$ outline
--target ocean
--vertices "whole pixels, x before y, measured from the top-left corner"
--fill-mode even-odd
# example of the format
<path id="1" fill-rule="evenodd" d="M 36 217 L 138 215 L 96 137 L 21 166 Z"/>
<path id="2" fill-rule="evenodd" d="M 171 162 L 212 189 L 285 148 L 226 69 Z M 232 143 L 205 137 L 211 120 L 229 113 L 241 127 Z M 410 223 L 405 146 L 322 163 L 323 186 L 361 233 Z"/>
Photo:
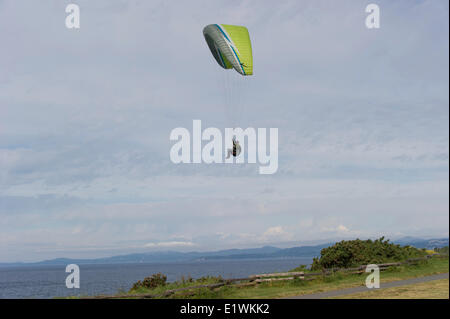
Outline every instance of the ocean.
<path id="1" fill-rule="evenodd" d="M 269 259 L 204 261 L 161 263 L 106 264 L 79 265 L 80 271 L 80 288 L 66 288 L 65 281 L 69 274 L 65 272 L 65 266 L 48 265 L 12 267 L 0 268 L 0 298 L 47 298 L 77 296 L 89 296 L 103 294 L 115 294 L 121 291 L 128 291 L 135 282 L 156 273 L 162 273 L 166 275 L 168 281 L 173 281 L 190 276 L 195 279 L 204 276 L 221 276 L 225 278 L 235 278 L 246 277 L 253 274 L 287 271 L 302 264 L 308 265 L 312 263 L 312 258 L 303 258 Z"/>

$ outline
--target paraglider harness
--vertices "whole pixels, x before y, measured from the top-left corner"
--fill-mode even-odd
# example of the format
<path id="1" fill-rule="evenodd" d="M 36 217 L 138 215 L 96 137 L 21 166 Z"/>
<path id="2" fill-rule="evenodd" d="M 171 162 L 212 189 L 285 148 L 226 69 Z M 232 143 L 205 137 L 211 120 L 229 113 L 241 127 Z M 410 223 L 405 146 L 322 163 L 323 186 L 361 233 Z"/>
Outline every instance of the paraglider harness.
<path id="1" fill-rule="evenodd" d="M 240 154 L 241 150 L 241 145 L 240 147 L 238 140 L 237 142 L 236 137 L 234 137 L 233 140 L 233 146 L 232 150 L 230 150 L 233 156 L 236 157 Z"/>
<path id="2" fill-rule="evenodd" d="M 237 155 L 237 146 L 236 141 L 237 140 L 233 139 L 233 147 L 232 154 L 235 158 Z"/>

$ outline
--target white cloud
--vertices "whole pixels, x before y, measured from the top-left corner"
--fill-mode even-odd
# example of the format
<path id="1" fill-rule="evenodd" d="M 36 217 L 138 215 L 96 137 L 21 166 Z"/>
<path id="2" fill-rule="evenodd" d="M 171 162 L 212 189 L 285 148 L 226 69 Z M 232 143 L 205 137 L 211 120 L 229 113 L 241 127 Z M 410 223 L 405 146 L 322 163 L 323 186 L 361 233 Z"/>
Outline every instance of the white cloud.
<path id="1" fill-rule="evenodd" d="M 343 225 L 338 225 L 337 228 L 338 231 L 341 232 L 345 233 L 349 232 L 349 229 Z"/>
<path id="2" fill-rule="evenodd" d="M 168 242 L 149 243 L 148 243 L 143 246 L 147 248 L 164 247 L 188 247 L 195 246 L 195 244 L 191 242 L 174 241 L 170 241 Z"/>
<path id="3" fill-rule="evenodd" d="M 280 226 L 269 227 L 264 233 L 264 236 L 277 236 L 281 235 L 285 233 L 282 227 Z"/>

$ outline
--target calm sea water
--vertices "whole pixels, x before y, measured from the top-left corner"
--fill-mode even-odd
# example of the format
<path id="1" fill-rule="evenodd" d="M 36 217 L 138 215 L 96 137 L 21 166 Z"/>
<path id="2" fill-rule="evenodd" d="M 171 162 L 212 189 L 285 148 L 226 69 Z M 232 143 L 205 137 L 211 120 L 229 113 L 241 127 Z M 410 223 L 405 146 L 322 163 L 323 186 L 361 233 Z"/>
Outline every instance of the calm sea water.
<path id="1" fill-rule="evenodd" d="M 237 260 L 205 261 L 169 263 L 112 264 L 108 265 L 80 265 L 80 289 L 68 289 L 65 285 L 65 278 L 69 274 L 65 272 L 65 266 L 40 266 L 0 268 L 0 298 L 51 298 L 59 296 L 71 296 L 107 294 L 114 294 L 122 290 L 128 291 L 133 283 L 155 273 L 161 272 L 167 276 L 168 281 L 174 281 L 180 279 L 183 275 L 198 278 L 204 276 L 216 276 L 220 275 L 225 278 L 245 277 L 254 274 L 286 271 L 296 267 L 301 264 L 312 264 L 312 258 L 289 258 L 291 259 Z"/>

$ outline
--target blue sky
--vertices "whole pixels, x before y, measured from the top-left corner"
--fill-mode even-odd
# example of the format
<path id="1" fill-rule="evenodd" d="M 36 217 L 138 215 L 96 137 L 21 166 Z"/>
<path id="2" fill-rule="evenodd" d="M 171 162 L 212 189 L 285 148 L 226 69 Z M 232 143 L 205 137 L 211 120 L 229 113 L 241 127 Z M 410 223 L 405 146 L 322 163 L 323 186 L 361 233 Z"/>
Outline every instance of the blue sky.
<path id="1" fill-rule="evenodd" d="M 371 1 L 195 1 L 183 2 L 155 1 L 75 1 L 81 8 L 81 30 L 68 30 L 65 26 L 65 7 L 70 1 L 0 1 L 0 240 L 0 261 L 35 260 L 58 257 L 94 257 L 153 250 L 209 250 L 267 245 L 290 246 L 327 239 L 386 236 L 448 236 L 449 196 L 448 1 L 376 1 L 381 10 L 381 29 L 371 31 L 365 27 L 365 7 Z M 256 164 L 232 165 L 174 165 L 169 158 L 171 130 L 177 127 L 192 128 L 192 119 L 201 119 L 203 126 L 227 127 L 227 104 L 223 88 L 224 76 L 211 55 L 202 35 L 203 26 L 212 23 L 243 24 L 249 29 L 254 55 L 254 76 L 246 83 L 240 127 L 279 127 L 279 170 L 272 176 L 259 176 Z"/>

